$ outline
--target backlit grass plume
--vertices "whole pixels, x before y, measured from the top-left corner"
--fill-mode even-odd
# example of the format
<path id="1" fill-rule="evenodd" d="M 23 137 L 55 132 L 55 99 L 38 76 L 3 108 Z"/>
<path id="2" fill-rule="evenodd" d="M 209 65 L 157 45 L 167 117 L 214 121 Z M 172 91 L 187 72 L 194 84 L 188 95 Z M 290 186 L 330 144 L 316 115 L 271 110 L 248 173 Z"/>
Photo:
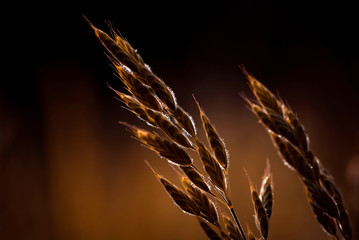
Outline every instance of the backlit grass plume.
<path id="1" fill-rule="evenodd" d="M 241 67 L 250 84 L 255 100 L 246 99 L 253 112 L 268 131 L 285 164 L 290 168 L 297 172 L 302 182 L 307 194 L 307 198 L 310 205 L 317 220 L 328 234 L 338 239 L 337 227 L 345 239 L 352 239 L 352 230 L 348 214 L 345 208 L 339 189 L 334 182 L 333 178 L 324 167 L 317 157 L 313 153 L 310 148 L 309 142 L 309 138 L 303 126 L 296 115 L 291 108 L 278 98 L 261 83 L 248 73 L 244 67 Z"/>
<path id="2" fill-rule="evenodd" d="M 229 156 L 223 140 L 217 130 L 196 99 L 206 140 L 202 141 L 197 134 L 197 128 L 190 115 L 177 103 L 174 92 L 156 75 L 132 46 L 118 34 L 115 30 L 111 29 L 112 37 L 89 23 L 98 38 L 107 51 L 116 73 L 125 86 L 127 94 L 111 88 L 125 105 L 127 109 L 149 125 L 150 130 L 141 129 L 131 124 L 121 122 L 131 133 L 137 139 L 145 146 L 156 153 L 172 166 L 181 179 L 182 187 L 177 186 L 170 182 L 147 163 L 174 203 L 184 212 L 197 218 L 201 227 L 209 239 L 239 240 L 256 239 L 267 239 L 270 235 L 270 219 L 273 211 L 273 187 L 272 176 L 268 162 L 259 192 L 250 180 L 250 189 L 254 210 L 254 219 L 257 224 L 258 231 L 254 232 L 249 228 L 245 231 L 234 208 L 230 193 L 229 164 Z M 307 192 L 308 199 L 319 222 L 328 233 L 337 237 L 336 225 L 346 239 L 351 239 L 351 229 L 347 213 L 344 207 L 342 198 L 332 178 L 310 150 L 308 137 L 303 127 L 294 113 L 258 81 L 244 71 L 249 80 L 257 101 L 248 101 L 253 111 L 269 131 L 274 142 L 287 165 L 296 170 L 301 177 Z M 195 152 L 198 157 L 198 161 L 191 158 L 189 152 Z M 196 162 L 200 163 L 201 167 L 196 166 Z M 227 211 L 220 211 L 224 206 Z"/>

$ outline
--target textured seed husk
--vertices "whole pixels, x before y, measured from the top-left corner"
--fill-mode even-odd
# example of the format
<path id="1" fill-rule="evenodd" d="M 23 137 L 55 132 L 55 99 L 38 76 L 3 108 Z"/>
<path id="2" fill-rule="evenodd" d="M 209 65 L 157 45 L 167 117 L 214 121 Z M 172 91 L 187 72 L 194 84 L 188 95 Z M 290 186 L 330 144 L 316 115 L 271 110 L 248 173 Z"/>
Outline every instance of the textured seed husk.
<path id="1" fill-rule="evenodd" d="M 128 110 L 135 114 L 138 117 L 142 120 L 149 124 L 153 126 L 155 126 L 155 122 L 148 116 L 145 110 L 145 107 L 137 100 L 133 97 L 131 96 L 118 91 L 110 87 L 121 99 L 124 104 L 128 107 Z"/>
<path id="2" fill-rule="evenodd" d="M 181 127 L 183 127 L 184 130 L 193 137 L 197 136 L 196 135 L 196 128 L 194 122 L 192 118 L 188 113 L 184 111 L 182 107 L 178 106 L 177 107 L 173 113 L 172 114 L 172 115 L 176 120 Z"/>
<path id="3" fill-rule="evenodd" d="M 267 167 L 263 178 L 260 192 L 259 197 L 262 203 L 266 213 L 268 220 L 270 219 L 272 213 L 273 199 L 273 190 L 271 178 L 269 161 L 267 161 Z"/>
<path id="4" fill-rule="evenodd" d="M 119 46 L 126 52 L 129 57 L 133 59 L 134 63 L 135 61 L 137 65 L 145 65 L 145 64 L 142 58 L 132 46 L 126 40 L 122 38 L 118 32 L 113 28 L 111 28 L 111 31 L 114 39 Z"/>
<path id="5" fill-rule="evenodd" d="M 194 140 L 196 141 L 197 151 L 202 161 L 204 167 L 207 173 L 212 181 L 216 187 L 225 192 L 226 192 L 226 182 L 224 173 L 219 164 L 205 146 L 198 139 Z"/>
<path id="6" fill-rule="evenodd" d="M 90 24 L 94 30 L 96 35 L 105 47 L 111 54 L 116 61 L 127 67 L 135 74 L 139 76 L 138 79 L 141 82 L 150 86 L 153 90 L 157 96 L 166 107 L 172 111 L 175 111 L 177 106 L 175 98 L 173 93 L 167 85 L 151 71 L 149 67 L 144 63 L 142 59 L 137 52 L 133 49 L 129 43 L 116 34 L 114 41 L 109 35 Z"/>
<path id="7" fill-rule="evenodd" d="M 269 227 L 268 221 L 267 214 L 265 210 L 257 192 L 254 188 L 254 187 L 251 181 L 248 176 L 250 186 L 252 202 L 255 210 L 255 218 L 258 225 L 258 227 L 264 239 L 267 239 L 268 235 Z"/>
<path id="8" fill-rule="evenodd" d="M 314 183 L 304 179 L 304 183 L 307 191 L 307 195 L 310 201 L 314 202 L 317 206 L 321 208 L 325 213 L 332 217 L 337 218 L 339 217 L 337 207 L 335 203 L 328 193 L 319 186 Z"/>
<path id="9" fill-rule="evenodd" d="M 150 109 L 146 109 L 146 111 L 147 115 L 151 118 L 157 127 L 158 127 L 167 134 L 167 136 L 180 145 L 187 148 L 193 148 L 193 146 L 185 135 L 183 131 L 182 131 L 174 124 L 169 120 L 167 116 L 160 112 L 151 110 Z"/>
<path id="10" fill-rule="evenodd" d="M 162 106 L 155 95 L 155 93 L 151 88 L 144 84 L 139 81 L 140 76 L 136 75 L 138 74 L 132 73 L 127 70 L 121 65 L 115 62 L 113 62 L 118 74 L 122 81 L 126 86 L 129 92 L 139 101 L 148 108 L 153 110 L 160 111 L 162 110 Z"/>
<path id="11" fill-rule="evenodd" d="M 106 33 L 99 29 L 95 27 L 90 23 L 90 25 L 94 30 L 96 35 L 103 45 L 114 58 L 119 62 L 120 62 L 128 67 L 132 70 L 134 71 L 138 71 L 138 63 L 136 63 L 130 55 L 113 39 Z"/>
<path id="12" fill-rule="evenodd" d="M 317 181 L 316 172 L 316 170 L 311 166 L 310 166 L 306 160 L 301 154 L 296 147 L 284 138 L 279 135 L 272 133 L 271 135 L 273 141 L 277 147 L 282 157 L 283 161 L 284 161 L 293 168 L 300 174 L 303 179 L 306 179 L 310 181 L 315 182 Z"/>
<path id="13" fill-rule="evenodd" d="M 158 77 L 150 71 L 145 70 L 145 72 L 143 76 L 143 78 L 147 84 L 151 87 L 157 96 L 161 101 L 167 108 L 169 111 L 173 112 L 176 110 L 177 106 L 176 100 L 174 94 L 170 88 Z"/>
<path id="14" fill-rule="evenodd" d="M 346 240 L 351 239 L 352 239 L 352 230 L 350 220 L 347 212 L 345 208 L 344 207 L 343 200 L 340 192 L 334 181 L 333 177 L 324 169 L 322 169 L 322 171 L 320 175 L 320 182 L 321 184 L 331 196 L 335 202 L 336 203 L 339 215 L 338 221 L 339 223 L 339 228 Z"/>
<path id="15" fill-rule="evenodd" d="M 200 190 L 192 185 L 188 178 L 184 177 L 182 177 L 182 184 L 184 187 L 189 197 L 195 202 L 201 213 L 200 216 L 207 220 L 209 222 L 215 225 L 218 225 L 218 214 L 215 206 L 213 202 Z"/>
<path id="16" fill-rule="evenodd" d="M 274 111 L 281 115 L 283 115 L 281 104 L 274 95 L 274 94 L 261 83 L 257 80 L 252 75 L 248 73 L 244 66 L 240 66 L 241 69 L 243 73 L 249 81 L 253 92 L 258 100 L 265 109 Z"/>
<path id="17" fill-rule="evenodd" d="M 210 146 L 217 160 L 225 170 L 228 166 L 228 154 L 223 141 L 219 136 L 216 129 L 215 128 L 211 123 L 209 119 L 204 112 L 197 101 L 196 101 L 198 108 L 200 112 L 202 123 Z"/>
<path id="18" fill-rule="evenodd" d="M 156 152 L 163 157 L 175 164 L 182 166 L 188 166 L 192 164 L 192 160 L 184 150 L 179 146 L 175 143 L 167 140 L 161 137 L 156 134 L 140 128 L 134 126 L 126 123 L 120 122 L 121 123 L 128 127 L 131 132 L 143 143 L 152 150 Z"/>
<path id="19" fill-rule="evenodd" d="M 326 232 L 331 235 L 336 237 L 336 227 L 334 219 L 324 212 L 322 208 L 320 208 L 317 204 L 310 200 L 310 203 L 313 210 L 315 216 L 317 220 L 321 225 L 325 231 Z"/>
<path id="20" fill-rule="evenodd" d="M 207 184 L 204 180 L 204 177 L 192 166 L 182 166 L 181 168 L 185 174 L 190 180 L 193 184 L 202 190 L 206 192 L 210 192 L 210 190 Z"/>
<path id="21" fill-rule="evenodd" d="M 160 181 L 165 188 L 166 190 L 172 198 L 175 203 L 185 212 L 192 215 L 199 215 L 199 210 L 195 203 L 184 193 L 180 190 L 174 185 L 165 179 L 161 177 Z"/>

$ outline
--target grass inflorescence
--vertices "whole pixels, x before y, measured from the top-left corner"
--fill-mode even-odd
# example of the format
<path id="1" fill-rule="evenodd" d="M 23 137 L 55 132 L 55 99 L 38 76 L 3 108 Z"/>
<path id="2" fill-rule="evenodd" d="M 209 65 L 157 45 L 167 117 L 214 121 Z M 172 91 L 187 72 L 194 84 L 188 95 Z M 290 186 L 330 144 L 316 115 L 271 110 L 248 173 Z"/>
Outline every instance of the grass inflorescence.
<path id="1" fill-rule="evenodd" d="M 254 233 L 248 226 L 246 232 L 235 210 L 231 199 L 228 169 L 229 165 L 229 156 L 223 140 L 197 100 L 195 98 L 208 147 L 197 133 L 197 127 L 190 116 L 177 102 L 174 92 L 156 75 L 132 46 L 111 28 L 112 37 L 89 22 L 97 37 L 106 49 L 110 59 L 118 76 L 126 87 L 127 93 L 121 92 L 110 87 L 118 96 L 130 111 L 150 126 L 152 130 L 142 129 L 128 123 L 120 122 L 145 146 L 159 155 L 171 165 L 180 177 L 182 186 L 180 187 L 173 184 L 147 163 L 175 204 L 183 211 L 197 218 L 200 225 L 209 239 L 231 239 L 235 240 L 268 239 L 273 203 L 273 187 L 272 176 L 268 162 L 259 191 L 254 186 L 249 177 L 250 189 L 258 231 Z M 351 239 L 351 227 L 347 211 L 344 206 L 342 197 L 332 177 L 310 149 L 308 136 L 298 118 L 292 110 L 242 67 L 243 72 L 249 81 L 255 100 L 246 99 L 251 109 L 268 131 L 284 162 L 298 173 L 306 190 L 308 200 L 315 216 L 325 231 L 332 236 L 338 238 L 337 227 L 346 240 Z M 197 154 L 202 166 L 198 168 L 190 156 L 193 151 Z M 227 212 L 221 212 L 219 205 L 226 206 Z"/>

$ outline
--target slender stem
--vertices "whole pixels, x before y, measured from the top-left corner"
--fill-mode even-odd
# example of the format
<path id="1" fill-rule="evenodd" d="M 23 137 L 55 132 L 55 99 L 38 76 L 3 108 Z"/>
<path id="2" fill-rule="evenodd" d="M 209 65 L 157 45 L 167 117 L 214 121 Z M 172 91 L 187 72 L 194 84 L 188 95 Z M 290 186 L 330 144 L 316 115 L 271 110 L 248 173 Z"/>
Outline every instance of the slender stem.
<path id="1" fill-rule="evenodd" d="M 233 206 L 229 206 L 230 210 L 230 211 L 232 215 L 235 220 L 238 227 L 244 240 L 248 240 L 247 239 L 242 228 L 240 223 L 234 210 Z"/>

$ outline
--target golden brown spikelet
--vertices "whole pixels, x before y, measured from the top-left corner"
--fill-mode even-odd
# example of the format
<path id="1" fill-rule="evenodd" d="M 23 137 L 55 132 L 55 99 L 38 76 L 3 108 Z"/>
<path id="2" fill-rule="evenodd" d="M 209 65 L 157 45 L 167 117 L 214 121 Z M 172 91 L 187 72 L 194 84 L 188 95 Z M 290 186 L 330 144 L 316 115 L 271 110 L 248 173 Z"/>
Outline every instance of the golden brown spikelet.
<path id="1" fill-rule="evenodd" d="M 147 114 L 145 110 L 145 107 L 133 97 L 131 96 L 118 91 L 110 87 L 121 99 L 123 103 L 125 103 L 129 110 L 141 119 L 147 123 L 151 125 L 155 126 L 155 124 L 154 120 L 150 118 Z"/>
<path id="2" fill-rule="evenodd" d="M 198 139 L 194 140 L 196 141 L 197 151 L 202 161 L 204 167 L 211 180 L 215 186 L 224 192 L 226 192 L 226 184 L 225 175 L 219 164 L 205 146 Z"/>
<path id="3" fill-rule="evenodd" d="M 204 178 L 201 173 L 199 173 L 197 169 L 192 166 L 181 166 L 181 169 L 193 184 L 202 190 L 206 192 L 210 192 L 210 189 L 207 184 L 204 180 Z"/>
<path id="4" fill-rule="evenodd" d="M 257 192 L 254 187 L 249 177 L 248 175 L 248 177 L 250 185 L 251 195 L 252 201 L 255 211 L 255 217 L 258 229 L 259 229 L 264 239 L 267 239 L 268 236 L 269 226 L 267 214 Z"/>
<path id="5" fill-rule="evenodd" d="M 163 177 L 146 161 L 145 162 L 158 179 L 164 187 L 171 197 L 176 204 L 177 205 L 185 212 L 189 214 L 199 216 L 200 212 L 195 203 L 183 192 L 179 189 L 173 184 Z"/>
<path id="6" fill-rule="evenodd" d="M 116 60 L 129 68 L 133 71 L 139 71 L 137 66 L 139 66 L 137 62 L 133 61 L 133 58 L 126 52 L 122 46 L 117 43 L 117 39 L 115 40 L 108 35 L 108 34 L 97 28 L 87 20 L 88 22 L 95 32 L 95 34 L 103 45 L 108 51 L 112 56 Z"/>
<path id="7" fill-rule="evenodd" d="M 334 178 L 324 169 L 322 169 L 322 171 L 320 175 L 320 182 L 321 184 L 332 197 L 334 200 L 337 206 L 339 217 L 338 216 L 339 228 L 340 230 L 345 239 L 351 239 L 352 237 L 352 230 L 350 220 L 348 214 L 348 213 L 344 207 L 344 205 L 342 197 L 340 192 L 334 181 Z"/>
<path id="8" fill-rule="evenodd" d="M 199 213 L 199 209 L 189 197 L 175 186 L 165 179 L 161 177 L 160 181 L 172 198 L 175 203 L 185 212 L 194 215 L 198 215 Z"/>
<path id="9" fill-rule="evenodd" d="M 139 101 L 148 108 L 158 111 L 162 111 L 162 106 L 155 95 L 154 91 L 146 85 L 142 84 L 138 79 L 138 78 L 139 77 L 125 69 L 122 65 L 114 63 L 114 65 L 118 73 L 118 74 L 122 81 L 126 86 L 129 92 Z"/>
<path id="10" fill-rule="evenodd" d="M 187 166 L 192 164 L 192 160 L 184 150 L 179 146 L 175 143 L 167 140 L 155 134 L 145 130 L 123 122 L 119 122 L 127 127 L 134 135 L 138 139 L 148 147 L 163 157 L 175 164 L 183 166 Z"/>
<path id="11" fill-rule="evenodd" d="M 338 239 L 337 235 L 336 234 L 336 226 L 334 218 L 330 217 L 325 211 L 314 202 L 311 200 L 310 199 L 310 204 L 313 210 L 315 216 L 317 220 L 321 225 L 323 227 L 324 231 Z"/>
<path id="12" fill-rule="evenodd" d="M 150 71 L 148 71 L 144 77 L 144 79 L 146 79 L 147 84 L 151 87 L 157 96 L 161 101 L 167 108 L 169 111 L 173 112 L 176 110 L 177 106 L 176 100 L 174 94 L 170 88 L 158 77 L 155 75 Z"/>
<path id="13" fill-rule="evenodd" d="M 334 222 L 333 218 L 337 218 L 339 217 L 336 205 L 335 203 L 325 191 L 316 185 L 306 180 L 304 180 L 306 187 L 309 202 L 318 221 L 327 232 L 332 235 L 336 237 L 335 228 L 332 226 Z"/>
<path id="14" fill-rule="evenodd" d="M 223 141 L 219 136 L 216 129 L 214 127 L 211 123 L 209 119 L 206 115 L 203 110 L 200 106 L 196 99 L 195 100 L 197 104 L 197 105 L 200 112 L 202 123 L 210 146 L 216 158 L 216 159 L 221 165 L 224 169 L 227 169 L 228 165 L 228 153 L 226 149 Z"/>
<path id="15" fill-rule="evenodd" d="M 245 76 L 249 81 L 253 92 L 260 103 L 262 105 L 264 109 L 268 110 L 272 110 L 280 114 L 282 113 L 281 103 L 277 100 L 273 93 L 268 90 L 264 85 L 257 80 L 250 74 L 247 71 L 243 65 L 238 66 L 240 67 L 242 71 Z"/>
<path id="16" fill-rule="evenodd" d="M 260 122 L 274 132 L 276 131 L 276 129 L 274 125 L 273 125 L 266 112 L 257 104 L 256 104 L 244 97 L 245 99 L 248 103 L 249 104 L 252 111 L 258 118 Z"/>
<path id="17" fill-rule="evenodd" d="M 314 169 L 306 160 L 296 147 L 292 145 L 289 141 L 281 136 L 274 133 L 272 133 L 271 136 L 281 155 L 283 160 L 290 166 L 298 172 L 303 179 L 307 179 L 311 181 L 315 182 L 317 181 L 316 176 Z"/>
<path id="18" fill-rule="evenodd" d="M 161 130 L 167 134 L 167 136 L 180 145 L 183 146 L 187 148 L 194 148 L 186 136 L 184 132 L 180 130 L 177 126 L 170 121 L 167 116 L 160 112 L 151 110 L 147 109 L 145 110 L 148 116 L 152 119 L 156 126 L 160 128 Z"/>
<path id="19" fill-rule="evenodd" d="M 112 35 L 117 44 L 121 47 L 134 62 L 136 62 L 137 65 L 145 65 L 145 64 L 142 58 L 132 46 L 130 45 L 128 41 L 121 37 L 119 33 L 111 26 L 110 25 L 111 29 Z"/>
<path id="20" fill-rule="evenodd" d="M 200 190 L 192 185 L 190 181 L 187 177 L 182 177 L 182 184 L 184 187 L 188 195 L 196 204 L 200 211 L 200 216 L 207 220 L 209 222 L 217 226 L 219 225 L 218 220 L 218 214 L 215 206 L 213 202 Z"/>
<path id="21" fill-rule="evenodd" d="M 188 113 L 184 111 L 182 107 L 178 106 L 177 107 L 174 112 L 171 112 L 171 115 L 184 130 L 187 131 L 188 134 L 194 138 L 196 135 L 196 128 L 192 118 Z"/>
<path id="22" fill-rule="evenodd" d="M 108 51 L 117 62 L 125 66 L 130 69 L 132 73 L 138 76 L 137 79 L 144 84 L 149 85 L 153 90 L 157 96 L 166 107 L 171 111 L 175 111 L 177 106 L 175 98 L 173 93 L 167 85 L 151 71 L 151 69 L 145 64 L 140 56 L 137 51 L 132 48 L 131 45 L 117 34 L 115 34 L 115 40 L 107 34 L 94 26 L 89 22 L 91 27 L 94 29 L 96 35 Z"/>
<path id="23" fill-rule="evenodd" d="M 273 190 L 272 177 L 270 172 L 270 168 L 269 161 L 267 161 L 267 166 L 264 174 L 260 191 L 259 197 L 262 203 L 264 208 L 267 215 L 268 221 L 270 218 L 272 213 L 273 201 Z"/>

